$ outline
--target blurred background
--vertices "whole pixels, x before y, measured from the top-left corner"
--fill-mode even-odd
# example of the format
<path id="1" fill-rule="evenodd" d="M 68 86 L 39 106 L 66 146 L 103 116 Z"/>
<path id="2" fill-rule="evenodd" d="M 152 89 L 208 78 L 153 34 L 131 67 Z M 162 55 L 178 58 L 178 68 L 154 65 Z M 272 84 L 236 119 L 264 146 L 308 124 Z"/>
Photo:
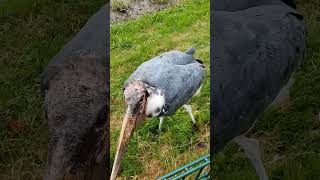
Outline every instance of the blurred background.
<path id="1" fill-rule="evenodd" d="M 43 172 L 46 164 L 47 154 L 47 122 L 45 116 L 43 105 L 43 98 L 40 92 L 40 75 L 48 63 L 68 41 L 72 39 L 91 16 L 101 8 L 106 2 L 105 0 L 71 0 L 67 1 L 59 0 L 55 1 L 47 0 L 1 0 L 0 3 L 0 110 L 0 180 L 23 180 L 42 179 Z"/>

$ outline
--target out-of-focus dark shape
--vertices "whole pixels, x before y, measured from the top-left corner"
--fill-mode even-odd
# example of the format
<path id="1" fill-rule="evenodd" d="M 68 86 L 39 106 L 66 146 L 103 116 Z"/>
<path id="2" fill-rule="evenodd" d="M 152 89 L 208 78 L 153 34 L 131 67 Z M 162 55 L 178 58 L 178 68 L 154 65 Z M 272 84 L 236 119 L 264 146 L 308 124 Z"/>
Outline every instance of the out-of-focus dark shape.
<path id="1" fill-rule="evenodd" d="M 109 35 L 108 37 L 109 11 L 109 3 L 103 7 L 94 15 L 89 20 L 75 37 L 52 59 L 42 75 L 42 88 L 45 98 L 44 104 L 48 122 L 49 137 L 47 169 L 44 180 L 70 180 L 75 179 L 88 180 L 86 179 L 103 180 L 108 179 L 107 175 L 109 164 L 109 128 L 108 124 L 109 118 L 109 65 L 108 60 L 109 54 L 108 49 Z"/>
<path id="2" fill-rule="evenodd" d="M 278 5 L 283 5 L 285 4 L 295 9 L 297 7 L 296 6 L 293 0 L 213 0 L 212 3 L 215 12 L 216 11 L 240 11 L 255 7 L 259 6 Z"/>
<path id="3" fill-rule="evenodd" d="M 215 0 L 213 3 L 212 19 L 211 23 L 212 31 L 211 41 L 213 45 L 211 60 L 211 87 L 212 103 L 211 110 L 213 114 L 212 118 L 213 126 L 211 130 L 211 151 L 213 154 L 223 149 L 225 145 L 232 140 L 243 147 L 247 156 L 251 161 L 255 168 L 260 179 L 268 179 L 260 157 L 259 141 L 241 136 L 249 130 L 253 125 L 259 114 L 263 112 L 269 105 L 276 100 L 278 95 L 289 80 L 294 71 L 302 60 L 305 49 L 305 29 L 303 18 L 295 9 L 294 1 L 266 0 Z"/>

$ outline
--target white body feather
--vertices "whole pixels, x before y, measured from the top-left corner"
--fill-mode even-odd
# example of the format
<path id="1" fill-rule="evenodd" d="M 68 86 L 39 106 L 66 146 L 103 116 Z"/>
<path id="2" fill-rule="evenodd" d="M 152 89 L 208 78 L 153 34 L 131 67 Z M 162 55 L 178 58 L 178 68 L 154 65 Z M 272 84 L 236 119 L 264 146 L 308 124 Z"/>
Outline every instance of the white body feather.
<path id="1" fill-rule="evenodd" d="M 146 113 L 146 115 L 152 117 L 156 117 L 160 114 L 162 109 L 165 104 L 165 99 L 164 94 L 159 91 L 158 90 L 158 94 L 155 93 L 151 95 L 147 98 Z"/>

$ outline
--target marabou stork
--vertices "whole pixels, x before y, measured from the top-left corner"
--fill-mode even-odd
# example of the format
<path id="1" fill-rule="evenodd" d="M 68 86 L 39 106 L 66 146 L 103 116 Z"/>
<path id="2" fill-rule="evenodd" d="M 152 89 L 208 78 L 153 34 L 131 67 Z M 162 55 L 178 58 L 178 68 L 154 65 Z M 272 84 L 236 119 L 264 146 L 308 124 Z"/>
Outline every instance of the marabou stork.
<path id="1" fill-rule="evenodd" d="M 116 154 L 111 176 L 111 180 L 116 178 L 120 168 L 120 164 L 132 135 L 137 125 L 143 123 L 147 117 L 160 117 L 159 129 L 161 130 L 161 125 L 163 120 L 163 116 L 167 116 L 171 115 L 181 107 L 184 106 L 187 110 L 194 124 L 195 121 L 191 111 L 191 106 L 186 104 L 192 97 L 199 90 L 204 79 L 204 66 L 201 61 L 193 58 L 195 52 L 194 48 L 190 48 L 187 52 L 172 51 L 164 53 L 141 64 L 136 70 L 125 82 L 123 87 L 125 100 L 126 110 L 123 122 Z"/>
<path id="2" fill-rule="evenodd" d="M 52 59 L 42 75 L 42 88 L 45 98 L 44 104 L 48 123 L 48 152 L 47 169 L 44 180 L 85 180 L 89 179 L 96 180 L 106 180 L 109 163 L 109 145 L 108 141 L 109 137 L 108 130 L 109 101 L 108 92 L 109 90 L 108 79 L 109 73 L 108 60 L 109 54 L 107 45 L 109 41 L 108 37 L 108 21 L 109 7 L 108 3 L 89 19 L 89 20 L 76 36 Z"/>
<path id="3" fill-rule="evenodd" d="M 211 82 L 212 106 L 211 106 L 213 126 L 211 130 L 211 150 L 212 156 L 219 151 L 223 149 L 225 145 L 233 140 L 242 147 L 253 165 L 260 179 L 264 180 L 269 179 L 261 160 L 258 140 L 246 138 L 243 134 L 247 132 L 253 125 L 259 114 L 263 112 L 269 105 L 276 100 L 281 91 L 289 81 L 292 74 L 302 60 L 305 49 L 305 29 L 303 18 L 296 10 L 293 1 L 269 0 L 215 0 L 213 3 L 213 17 L 211 23 L 212 30 L 211 42 L 213 42 L 213 47 L 211 59 L 211 71 L 212 75 Z"/>

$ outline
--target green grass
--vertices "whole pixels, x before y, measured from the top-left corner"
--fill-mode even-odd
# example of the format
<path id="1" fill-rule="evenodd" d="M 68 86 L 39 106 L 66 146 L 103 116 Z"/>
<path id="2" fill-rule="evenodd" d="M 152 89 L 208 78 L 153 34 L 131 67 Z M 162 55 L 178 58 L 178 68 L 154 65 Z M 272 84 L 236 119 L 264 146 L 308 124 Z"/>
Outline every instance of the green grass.
<path id="1" fill-rule="evenodd" d="M 199 130 L 193 130 L 191 120 L 185 110 L 181 108 L 172 116 L 165 118 L 160 139 L 157 137 L 159 120 L 155 118 L 147 121 L 148 122 L 138 128 L 134 134 L 122 164 L 121 173 L 122 178 L 136 177 L 139 179 L 147 178 L 152 179 L 165 174 L 176 168 L 186 164 L 209 152 L 209 128 L 210 78 L 209 80 L 210 60 L 209 1 L 201 0 L 186 0 L 179 5 L 150 15 L 146 15 L 136 20 L 131 20 L 115 25 L 111 27 L 111 133 L 111 158 L 113 160 L 121 126 L 124 109 L 122 86 L 124 82 L 129 76 L 141 63 L 166 51 L 175 50 L 185 51 L 193 45 L 196 49 L 195 57 L 203 60 L 206 66 L 206 76 L 201 95 L 192 99 L 191 104 L 192 105 L 196 120 L 199 126 Z M 202 143 L 207 146 L 203 148 L 197 147 L 197 143 Z"/>
<path id="2" fill-rule="evenodd" d="M 46 162 L 47 144 L 47 130 L 45 117 L 42 104 L 43 100 L 40 94 L 39 80 L 39 75 L 50 60 L 78 31 L 88 19 L 93 14 L 106 2 L 103 0 L 87 1 L 83 0 L 77 1 L 23 0 L 8 0 L 0 3 L 0 82 L 1 86 L 0 93 L 0 179 L 40 179 L 41 174 Z"/>
<path id="3" fill-rule="evenodd" d="M 320 35 L 320 1 L 298 0 L 298 8 L 304 14 L 307 30 L 307 49 L 305 59 L 301 67 L 295 75 L 296 80 L 290 91 L 290 102 L 280 107 L 275 107 L 262 114 L 254 129 L 251 131 L 250 136 L 259 139 L 263 149 L 263 160 L 269 176 L 271 180 L 317 180 L 320 176 L 320 95 Z M 214 170 L 215 178 L 226 180 L 242 180 L 258 179 L 253 168 L 249 162 L 245 157 L 244 153 L 237 145 L 231 144 L 226 147 L 225 151 L 217 155 Z M 275 161 L 276 157 L 281 157 Z"/>

